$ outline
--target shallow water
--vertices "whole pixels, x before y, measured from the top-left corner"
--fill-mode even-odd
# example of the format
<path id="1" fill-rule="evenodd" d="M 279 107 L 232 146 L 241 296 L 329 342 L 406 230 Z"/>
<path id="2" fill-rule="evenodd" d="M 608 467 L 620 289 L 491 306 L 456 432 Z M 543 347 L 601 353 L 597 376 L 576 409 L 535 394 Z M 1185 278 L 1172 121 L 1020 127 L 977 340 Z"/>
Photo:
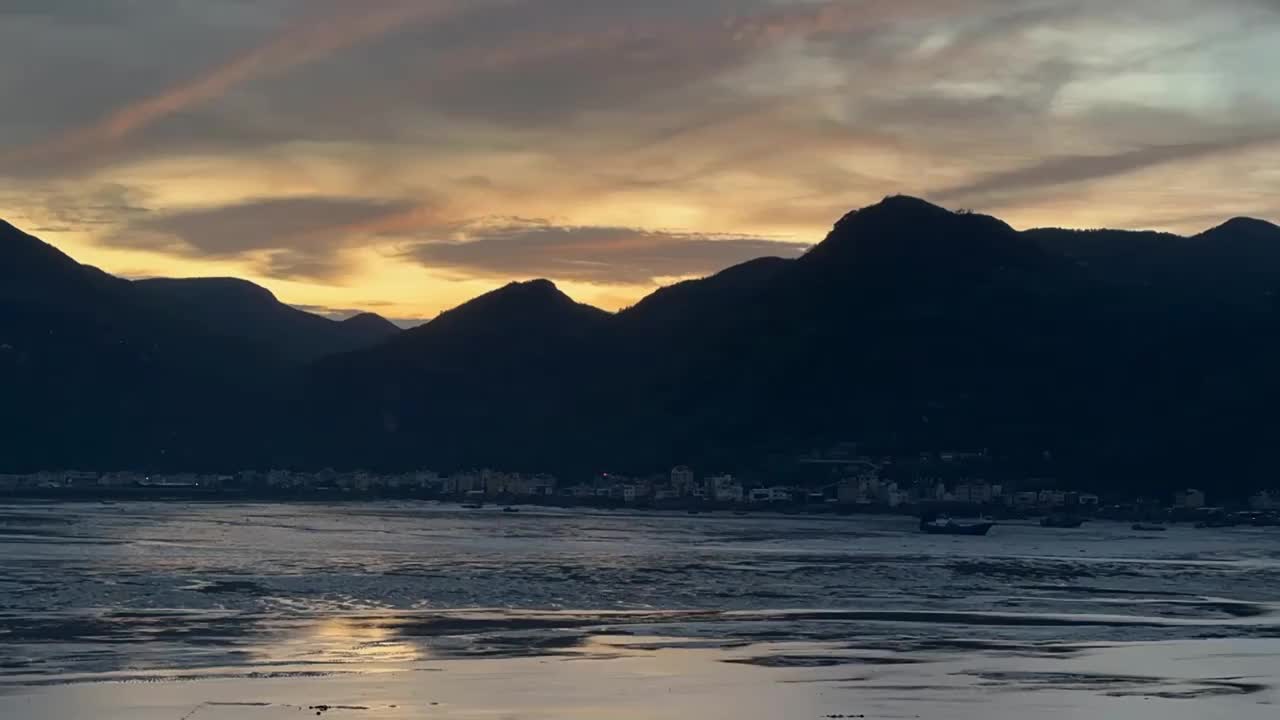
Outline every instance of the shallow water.
<path id="1" fill-rule="evenodd" d="M 1092 523 L 1077 531 L 1002 524 L 986 539 L 919 535 L 910 519 L 701 516 L 525 510 L 517 515 L 417 503 L 321 505 L 0 504 L 0 718 L 269 718 L 303 711 L 337 717 L 672 718 L 975 717 L 1276 717 L 1280 710 L 1280 532 L 1271 529 L 1173 530 L 1159 535 L 1136 534 L 1122 524 Z"/>

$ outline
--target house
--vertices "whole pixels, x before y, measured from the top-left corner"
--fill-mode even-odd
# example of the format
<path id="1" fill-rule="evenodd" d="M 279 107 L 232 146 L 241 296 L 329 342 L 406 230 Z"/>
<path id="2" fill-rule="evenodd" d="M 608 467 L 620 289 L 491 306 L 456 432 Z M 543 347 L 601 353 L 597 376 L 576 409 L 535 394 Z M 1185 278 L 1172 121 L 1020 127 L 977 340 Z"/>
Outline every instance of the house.
<path id="1" fill-rule="evenodd" d="M 558 480 L 555 476 L 544 473 L 539 473 L 530 478 L 526 484 L 526 488 L 529 495 L 543 497 L 549 497 L 554 495 L 558 484 Z"/>
<path id="2" fill-rule="evenodd" d="M 712 493 L 711 497 L 717 502 L 735 503 L 742 502 L 744 495 L 743 485 L 730 474 L 723 474 L 708 478 L 708 486 Z"/>
<path id="3" fill-rule="evenodd" d="M 991 502 L 995 496 L 992 486 L 983 481 L 973 481 L 958 484 L 954 493 L 956 501 L 965 503 L 984 504 Z"/>
<path id="4" fill-rule="evenodd" d="M 1039 504 L 1039 494 L 1035 491 L 1022 491 L 1006 497 L 1011 498 L 1011 504 L 1016 507 L 1024 509 L 1035 507 Z"/>
<path id="5" fill-rule="evenodd" d="M 1203 508 L 1206 504 L 1206 499 L 1205 495 L 1202 491 L 1195 489 L 1187 489 L 1176 492 L 1174 496 L 1174 505 L 1179 508 L 1190 509 L 1194 509 Z"/>
<path id="6" fill-rule="evenodd" d="M 794 492 L 793 488 L 781 486 L 771 486 L 773 487 L 753 488 L 750 492 L 747 497 L 748 502 L 755 503 L 788 503 L 793 501 L 793 496 Z"/>
<path id="7" fill-rule="evenodd" d="M 695 479 L 693 470 L 687 466 L 682 465 L 674 468 L 670 474 L 670 479 L 671 487 L 678 495 L 683 496 L 693 494 L 695 487 Z"/>
<path id="8" fill-rule="evenodd" d="M 659 486 L 654 489 L 653 498 L 656 501 L 668 501 L 677 499 L 681 497 L 680 493 L 669 486 Z"/>
<path id="9" fill-rule="evenodd" d="M 580 483 L 575 485 L 563 487 L 560 494 L 574 498 L 586 498 L 595 497 L 595 488 L 592 484 Z"/>
<path id="10" fill-rule="evenodd" d="M 841 504 L 863 503 L 869 503 L 875 500 L 881 493 L 881 479 L 875 471 L 865 471 L 843 479 L 836 486 L 835 498 Z"/>
<path id="11" fill-rule="evenodd" d="M 879 486 L 875 499 L 880 503 L 892 507 L 897 507 L 908 502 L 909 498 L 907 493 L 901 490 L 896 482 L 890 482 Z"/>
<path id="12" fill-rule="evenodd" d="M 1250 498 L 1249 502 L 1251 509 L 1262 511 L 1280 509 L 1280 492 L 1270 491 L 1261 491 Z"/>
<path id="13" fill-rule="evenodd" d="M 1041 507 L 1051 508 L 1062 507 L 1066 505 L 1067 493 L 1061 490 L 1043 490 L 1039 492 L 1038 503 Z"/>

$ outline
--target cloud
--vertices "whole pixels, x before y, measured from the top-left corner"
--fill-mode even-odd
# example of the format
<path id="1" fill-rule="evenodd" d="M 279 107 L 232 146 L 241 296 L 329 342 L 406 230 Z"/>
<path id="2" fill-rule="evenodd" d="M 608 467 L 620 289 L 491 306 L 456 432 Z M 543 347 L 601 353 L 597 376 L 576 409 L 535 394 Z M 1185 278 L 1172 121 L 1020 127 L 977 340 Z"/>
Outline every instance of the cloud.
<path id="1" fill-rule="evenodd" d="M 271 277 L 333 280 L 341 277 L 347 269 L 342 257 L 344 249 L 383 228 L 400 227 L 405 217 L 413 217 L 419 211 L 413 203 L 334 197 L 263 199 L 225 206 L 147 214 L 129 222 L 102 240 L 106 245 L 151 249 L 191 257 L 220 258 L 245 257 L 259 260 L 259 272 Z"/>
<path id="2" fill-rule="evenodd" d="M 605 284 L 653 284 L 660 279 L 707 275 L 738 263 L 764 256 L 794 257 L 802 252 L 806 246 L 763 238 L 666 232 L 620 227 L 572 227 L 525 221 L 510 221 L 500 224 L 464 228 L 460 240 L 418 243 L 405 250 L 406 255 L 432 268 L 451 270 L 468 275 L 508 278 L 544 277 L 558 280 Z"/>
<path id="3" fill-rule="evenodd" d="M 198 273 L 203 258 L 218 260 L 218 270 L 302 280 L 284 284 L 300 301 L 357 308 L 370 292 L 331 284 L 361 274 L 404 315 L 429 314 L 498 279 L 544 275 L 579 281 L 579 292 L 622 297 L 664 277 L 711 272 L 750 256 L 783 253 L 769 238 L 816 239 L 843 212 L 891 193 L 929 194 L 947 201 L 986 195 L 1014 223 L 1134 221 L 1193 205 L 1247 214 L 1269 208 L 1278 177 L 1273 153 L 1236 139 L 1280 124 L 1280 89 L 1269 72 L 1280 31 L 1275 0 L 953 0 L 229 0 L 0 0 L 0 209 L 61 233 L 97 264 Z M 494 214 L 556 221 L 457 223 Z M 1171 182 L 1153 183 L 1137 173 L 1152 166 Z"/>
<path id="4" fill-rule="evenodd" d="M 986 195 L 1051 188 L 1119 176 L 1170 163 L 1243 150 L 1280 141 L 1280 131 L 1261 134 L 1242 135 L 1207 141 L 1147 146 L 1110 154 L 1052 156 L 1019 168 L 987 174 L 973 181 L 929 193 L 931 198 L 941 201 L 952 201 Z"/>
<path id="5" fill-rule="evenodd" d="M 320 60 L 347 48 L 377 39 L 407 25 L 441 19 L 457 11 L 458 3 L 451 0 L 369 0 L 365 2 L 344 4 L 342 12 L 300 22 L 263 44 L 180 84 L 146 98 L 120 107 L 96 123 L 67 131 L 53 139 L 0 156 L 0 164 L 23 163 L 49 155 L 60 156 L 89 152 L 114 143 L 164 118 L 223 96 L 235 87 L 261 76 L 281 72 Z"/>

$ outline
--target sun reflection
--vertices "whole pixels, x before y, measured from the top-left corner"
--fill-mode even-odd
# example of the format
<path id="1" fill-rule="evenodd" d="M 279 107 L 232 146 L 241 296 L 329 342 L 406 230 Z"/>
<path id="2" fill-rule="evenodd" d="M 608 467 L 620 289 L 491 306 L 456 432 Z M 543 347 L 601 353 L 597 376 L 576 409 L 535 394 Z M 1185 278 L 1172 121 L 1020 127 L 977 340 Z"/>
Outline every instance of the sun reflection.
<path id="1" fill-rule="evenodd" d="M 375 669 L 379 665 L 397 665 L 424 660 L 429 656 L 424 647 L 408 642 L 392 627 L 376 618 L 338 616 L 324 619 L 297 627 L 291 632 L 283 633 L 272 642 L 260 648 L 257 654 L 260 661 L 275 664 L 360 664 L 362 670 Z"/>

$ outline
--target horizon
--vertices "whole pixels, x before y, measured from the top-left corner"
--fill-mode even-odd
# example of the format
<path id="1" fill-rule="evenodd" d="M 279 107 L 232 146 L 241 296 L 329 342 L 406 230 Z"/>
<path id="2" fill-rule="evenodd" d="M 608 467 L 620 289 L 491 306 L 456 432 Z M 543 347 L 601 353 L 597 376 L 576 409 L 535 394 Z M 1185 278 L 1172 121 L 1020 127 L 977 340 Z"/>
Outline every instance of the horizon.
<path id="1" fill-rule="evenodd" d="M 656 285 L 647 292 L 625 304 L 613 307 L 597 306 L 576 297 L 552 277 L 516 277 L 482 291 L 477 295 L 460 300 L 457 304 L 442 308 L 431 316 L 405 318 L 385 315 L 376 308 L 340 308 L 297 303 L 279 296 L 269 284 L 231 275 L 208 275 L 178 276 L 113 274 L 131 281 L 160 280 L 225 280 L 249 282 L 269 292 L 280 303 L 292 308 L 337 321 L 346 320 L 356 316 L 369 314 L 381 317 L 406 330 L 429 323 L 441 314 L 457 308 L 485 295 L 510 286 L 538 282 L 550 282 L 554 288 L 576 302 L 613 314 L 626 310 L 658 290 L 682 282 L 710 277 L 741 264 L 772 257 L 795 259 L 798 255 L 790 257 L 779 255 L 764 255 L 743 259 L 731 265 L 712 270 L 704 274 L 672 278 L 668 283 Z M 1154 232 L 1170 233 L 1145 227 L 1129 229 L 1092 227 L 1074 227 L 1048 225 L 1013 229 L 1019 233 L 1048 229 L 1060 229 L 1087 232 L 1091 231 Z M 933 204 L 922 198 L 906 194 L 887 195 L 878 203 L 849 210 L 845 215 L 877 206 L 896 199 L 904 199 L 927 203 L 954 215 L 970 214 L 976 212 L 966 208 L 956 209 Z M 1226 218 L 1197 232 L 1184 234 L 1169 233 L 1178 237 L 1192 237 L 1240 220 L 1261 222 L 1280 227 L 1278 223 L 1270 219 L 1244 216 Z M 0 216 L 0 221 L 47 244 L 79 263 L 88 265 L 48 240 L 32 233 Z M 802 254 L 822 241 L 795 245 Z M 109 268 L 94 266 L 107 272 L 111 272 Z"/>
<path id="2" fill-rule="evenodd" d="M 1280 6 L 1256 0 L 1060 4 L 1039 0 L 939 2 L 712 0 L 633 7 L 631 3 L 495 0 L 467 3 L 401 0 L 183 4 L 110 0 L 102 3 L 24 2 L 0 11 L 0 45 L 16 59 L 0 75 L 11 101 L 0 124 L 0 215 L 85 262 L 124 277 L 234 276 L 249 279 L 294 304 L 329 312 L 358 308 L 397 318 L 427 318 L 513 280 L 545 276 L 581 302 L 617 311 L 662 286 L 762 256 L 798 254 L 846 211 L 900 192 L 1001 217 L 1016 227 L 1147 229 L 1192 234 L 1234 216 L 1280 218 L 1275 191 L 1280 147 L 1280 96 L 1265 62 L 1280 37 Z"/>

